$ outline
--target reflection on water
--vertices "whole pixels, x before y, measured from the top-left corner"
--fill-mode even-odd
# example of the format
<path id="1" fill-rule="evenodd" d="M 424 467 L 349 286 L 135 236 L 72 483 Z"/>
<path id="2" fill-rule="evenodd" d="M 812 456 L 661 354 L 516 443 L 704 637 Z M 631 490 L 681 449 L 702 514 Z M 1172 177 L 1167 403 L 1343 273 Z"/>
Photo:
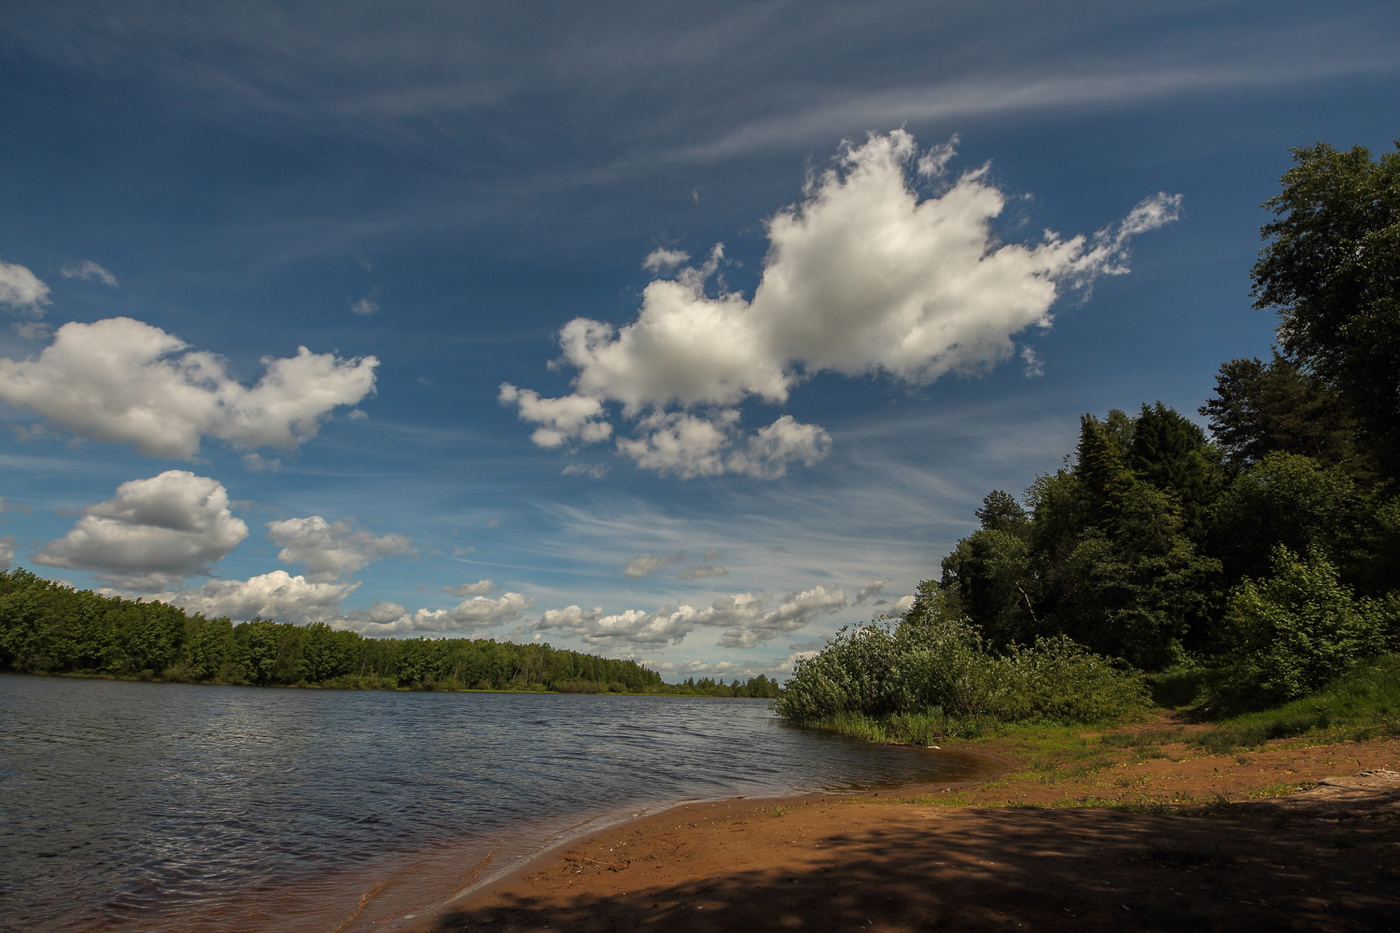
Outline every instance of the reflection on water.
<path id="1" fill-rule="evenodd" d="M 846 790 L 902 783 L 958 780 L 976 770 L 969 759 L 912 749 L 882 747 L 783 727 L 768 712 L 766 701 L 572 695 L 371 693 L 233 688 L 0 676 L 0 927 L 65 931 L 102 925 L 144 930 L 393 928 L 394 922 L 569 834 L 678 800 Z"/>

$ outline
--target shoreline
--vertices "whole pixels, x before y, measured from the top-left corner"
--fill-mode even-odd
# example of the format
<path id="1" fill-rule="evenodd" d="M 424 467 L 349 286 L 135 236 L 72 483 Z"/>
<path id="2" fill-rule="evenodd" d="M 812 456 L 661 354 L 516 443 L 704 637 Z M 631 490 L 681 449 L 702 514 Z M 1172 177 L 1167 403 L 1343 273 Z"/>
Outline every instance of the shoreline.
<path id="1" fill-rule="evenodd" d="M 1014 739 L 944 750 L 976 754 L 1002 766 L 974 780 L 865 792 L 681 803 L 561 844 L 411 920 L 407 931 L 435 933 L 485 928 L 495 931 L 649 929 L 681 930 L 870 928 L 887 930 L 948 929 L 1224 929 L 1243 923 L 1280 929 L 1342 930 L 1400 921 L 1400 774 L 1342 800 L 1319 780 L 1366 771 L 1400 769 L 1400 739 L 1313 746 L 1283 739 L 1237 754 L 1191 754 L 1184 744 L 1165 743 L 1149 756 L 1124 746 L 1113 759 L 1045 775 Z"/>
<path id="2" fill-rule="evenodd" d="M 489 855 L 480 863 L 471 883 L 436 906 L 406 918 L 402 929 L 408 933 L 428 933 L 441 929 L 443 916 L 466 904 L 510 886 L 566 855 L 572 849 L 591 845 L 613 833 L 644 826 L 669 825 L 680 811 L 688 819 L 696 815 L 703 819 L 738 809 L 768 810 L 775 808 L 791 808 L 832 801 L 862 799 L 886 794 L 951 792 L 997 779 L 1013 766 L 1013 762 L 996 752 L 939 748 L 937 752 L 985 763 L 985 768 L 972 777 L 952 782 L 939 782 L 877 787 L 860 790 L 687 799 L 616 811 L 587 818 L 579 824 L 581 832 L 556 841 L 495 873 L 487 873 L 493 856 Z M 641 810 L 626 816 L 627 810 Z"/>

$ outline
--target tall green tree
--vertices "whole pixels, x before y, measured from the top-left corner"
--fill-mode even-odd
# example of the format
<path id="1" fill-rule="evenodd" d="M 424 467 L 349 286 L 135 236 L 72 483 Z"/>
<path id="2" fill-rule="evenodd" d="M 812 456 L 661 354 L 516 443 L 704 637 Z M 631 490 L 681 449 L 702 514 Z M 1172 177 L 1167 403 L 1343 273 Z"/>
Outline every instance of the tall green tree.
<path id="1" fill-rule="evenodd" d="M 1276 308 L 1281 317 L 1277 338 L 1284 352 L 1334 388 L 1358 420 L 1392 480 L 1400 478 L 1400 153 L 1387 153 L 1375 160 L 1364 146 L 1342 152 L 1325 143 L 1293 149 L 1295 165 L 1281 178 L 1281 192 L 1264 203 L 1277 217 L 1260 229 L 1267 243 L 1251 273 L 1256 308 Z"/>
<path id="2" fill-rule="evenodd" d="M 1197 537 L 1206 520 L 1207 511 L 1223 484 L 1219 451 L 1209 441 L 1201 428 L 1173 409 L 1158 402 L 1153 406 L 1143 405 L 1128 448 L 1128 463 L 1134 474 L 1173 498 L 1180 509 L 1187 533 Z"/>
<path id="3" fill-rule="evenodd" d="M 1268 364 L 1256 358 L 1231 360 L 1220 366 L 1215 393 L 1198 411 L 1208 418 L 1212 434 L 1221 447 L 1231 468 L 1244 469 L 1274 452 L 1308 456 L 1325 465 L 1339 467 L 1355 478 L 1371 478 L 1375 473 L 1373 460 L 1357 443 L 1357 422 L 1335 391 L 1326 383 L 1302 370 L 1297 363 L 1276 353 Z"/>

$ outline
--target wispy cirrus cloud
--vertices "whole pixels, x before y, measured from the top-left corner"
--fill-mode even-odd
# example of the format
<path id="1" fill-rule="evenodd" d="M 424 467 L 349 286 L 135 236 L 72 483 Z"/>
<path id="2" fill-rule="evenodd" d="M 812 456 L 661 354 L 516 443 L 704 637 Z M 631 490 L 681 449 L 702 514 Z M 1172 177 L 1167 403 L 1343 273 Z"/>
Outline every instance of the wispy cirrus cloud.
<path id="1" fill-rule="evenodd" d="M 95 281 L 113 288 L 119 287 L 118 279 L 112 273 L 97 263 L 91 260 L 84 259 L 79 262 L 65 266 L 60 270 L 64 278 Z"/>

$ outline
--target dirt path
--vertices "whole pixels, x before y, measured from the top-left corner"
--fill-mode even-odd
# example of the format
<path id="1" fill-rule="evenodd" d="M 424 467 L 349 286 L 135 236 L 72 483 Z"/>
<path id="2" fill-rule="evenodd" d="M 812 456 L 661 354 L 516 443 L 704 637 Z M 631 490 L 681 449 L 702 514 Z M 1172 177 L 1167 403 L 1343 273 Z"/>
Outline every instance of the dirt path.
<path id="1" fill-rule="evenodd" d="M 1400 930 L 1400 774 L 1400 739 L 1309 747 L 1283 741 L 1245 752 L 1211 755 L 1184 743 L 1191 729 L 1162 720 L 1138 728 L 1146 744 L 1122 731 L 1112 747 L 1088 734 L 1080 747 L 1051 754 L 1008 740 L 979 746 L 1016 763 L 1000 778 L 968 788 L 924 787 L 861 797 L 820 797 L 780 803 L 737 800 L 681 807 L 582 841 L 441 913 L 422 929 L 515 931 L 948 930 Z M 1329 785 L 1318 781 L 1365 771 L 1378 773 Z"/>

